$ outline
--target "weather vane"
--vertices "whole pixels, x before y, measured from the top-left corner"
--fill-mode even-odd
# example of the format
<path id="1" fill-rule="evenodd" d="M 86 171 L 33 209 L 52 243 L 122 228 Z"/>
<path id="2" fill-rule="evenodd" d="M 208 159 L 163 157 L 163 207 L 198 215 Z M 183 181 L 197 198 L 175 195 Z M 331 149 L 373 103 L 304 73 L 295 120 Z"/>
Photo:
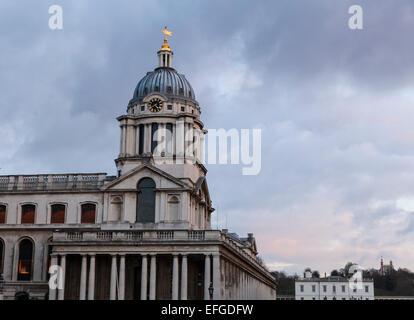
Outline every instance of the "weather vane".
<path id="1" fill-rule="evenodd" d="M 167 39 L 167 36 L 172 36 L 171 30 L 170 32 L 169 30 L 168 32 L 167 27 L 166 25 L 164 29 L 162 29 L 162 31 L 165 35 L 165 39 Z"/>

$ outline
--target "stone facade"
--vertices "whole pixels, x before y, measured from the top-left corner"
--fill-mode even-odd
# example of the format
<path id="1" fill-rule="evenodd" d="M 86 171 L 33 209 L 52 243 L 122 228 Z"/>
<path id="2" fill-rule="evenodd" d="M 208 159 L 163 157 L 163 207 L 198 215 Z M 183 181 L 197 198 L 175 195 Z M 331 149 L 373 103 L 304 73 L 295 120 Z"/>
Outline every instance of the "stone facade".
<path id="1" fill-rule="evenodd" d="M 200 119 L 200 109 L 188 82 L 172 68 L 172 53 L 165 43 L 158 53 L 160 66 L 153 71 L 162 75 L 173 75 L 178 81 L 156 78 L 151 85 L 140 81 L 125 114 L 119 117 L 121 132 L 120 155 L 115 161 L 119 176 L 109 176 L 103 173 L 15 176 L 0 176 L 0 270 L 5 278 L 4 299 L 78 299 L 82 300 L 167 299 L 210 299 L 209 287 L 213 289 L 213 299 L 275 299 L 275 280 L 257 258 L 256 242 L 251 234 L 246 239 L 224 231 L 210 229 L 213 209 L 206 178 L 207 169 L 202 165 L 205 130 Z M 51 266 L 56 266 L 61 286 L 56 288 L 48 286 Z"/>

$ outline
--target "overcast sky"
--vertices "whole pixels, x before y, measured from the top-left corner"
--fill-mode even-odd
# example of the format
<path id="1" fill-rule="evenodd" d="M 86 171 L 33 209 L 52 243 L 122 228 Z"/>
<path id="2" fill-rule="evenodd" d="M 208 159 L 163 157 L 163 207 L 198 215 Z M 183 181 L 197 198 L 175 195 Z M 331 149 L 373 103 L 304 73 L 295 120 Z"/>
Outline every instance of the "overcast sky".
<path id="1" fill-rule="evenodd" d="M 301 273 L 306 266 L 323 272 L 342 267 L 349 261 L 360 263 L 364 267 L 378 267 L 381 255 L 399 267 L 414 269 L 414 44 L 414 4 L 412 0 L 388 1 L 384 0 L 242 1 L 205 0 L 143 1 L 57 0 L 53 1 L 3 0 L 0 4 L 0 169 L 0 175 L 26 173 L 104 172 L 115 174 L 114 160 L 119 153 L 119 127 L 115 118 L 124 113 L 138 80 L 157 65 L 156 53 L 162 42 L 161 28 L 166 24 L 173 33 L 170 44 L 174 52 L 174 67 L 190 80 L 202 110 L 202 119 L 207 128 L 262 128 L 262 172 L 256 176 L 242 176 L 240 166 L 209 165 L 208 182 L 214 206 L 219 213 L 219 224 L 243 235 L 252 231 L 257 238 L 259 251 L 269 268 Z M 348 8 L 355 3 L 364 9 L 364 29 L 355 31 L 348 28 Z M 48 9 L 53 3 L 63 7 L 63 30 L 50 31 Z"/>

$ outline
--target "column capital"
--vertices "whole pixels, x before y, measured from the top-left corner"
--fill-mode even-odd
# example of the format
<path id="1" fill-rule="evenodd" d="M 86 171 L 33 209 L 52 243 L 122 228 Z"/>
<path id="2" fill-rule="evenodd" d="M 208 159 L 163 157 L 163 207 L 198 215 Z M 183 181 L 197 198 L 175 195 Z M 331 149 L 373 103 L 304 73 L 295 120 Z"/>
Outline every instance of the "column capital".
<path id="1" fill-rule="evenodd" d="M 96 256 L 96 253 L 88 253 L 88 255 L 92 257 Z"/>

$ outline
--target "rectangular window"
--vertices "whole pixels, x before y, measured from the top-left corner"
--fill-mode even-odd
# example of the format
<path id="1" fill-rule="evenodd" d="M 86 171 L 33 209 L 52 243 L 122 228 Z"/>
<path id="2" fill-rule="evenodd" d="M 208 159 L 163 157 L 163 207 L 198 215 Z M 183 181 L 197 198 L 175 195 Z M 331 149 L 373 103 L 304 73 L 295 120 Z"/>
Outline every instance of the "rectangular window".
<path id="1" fill-rule="evenodd" d="M 342 292 L 345 293 L 346 289 L 345 285 L 342 285 Z"/>
<path id="2" fill-rule="evenodd" d="M 173 151 L 172 150 L 173 132 L 173 124 L 171 123 L 167 123 L 166 126 L 166 150 L 167 154 L 172 155 Z"/>
<path id="3" fill-rule="evenodd" d="M 369 287 L 367 286 L 365 286 L 365 292 L 368 293 L 369 291 Z"/>
<path id="4" fill-rule="evenodd" d="M 336 293 L 336 287 L 335 284 L 332 288 L 333 293 Z"/>
<path id="5" fill-rule="evenodd" d="M 35 205 L 23 205 L 22 208 L 21 219 L 21 223 L 24 224 L 34 224 L 35 220 L 35 209 L 36 209 Z"/>
<path id="6" fill-rule="evenodd" d="M 323 292 L 327 292 L 327 286 L 325 285 L 323 285 Z"/>
<path id="7" fill-rule="evenodd" d="M 312 292 L 316 292 L 316 286 L 314 285 L 312 285 Z"/>
<path id="8" fill-rule="evenodd" d="M 152 123 L 151 136 L 151 153 L 155 153 L 154 152 L 157 147 L 158 143 L 158 123 Z"/>
<path id="9" fill-rule="evenodd" d="M 142 106 L 141 107 L 141 111 L 145 111 L 145 105 L 144 105 Z"/>
<path id="10" fill-rule="evenodd" d="M 144 141 L 145 136 L 144 129 L 144 125 L 142 124 L 140 125 L 139 126 L 139 155 L 142 155 L 144 152 Z"/>
<path id="11" fill-rule="evenodd" d="M 304 285 L 300 285 L 300 291 L 303 292 L 304 292 Z"/>
<path id="12" fill-rule="evenodd" d="M 5 224 L 6 222 L 6 206 L 4 205 L 0 205 L 0 224 Z"/>
<path id="13" fill-rule="evenodd" d="M 172 110 L 172 105 L 168 105 L 167 108 L 168 110 Z"/>
<path id="14" fill-rule="evenodd" d="M 182 113 L 183 112 L 185 111 L 185 107 L 182 106 L 181 109 Z"/>

